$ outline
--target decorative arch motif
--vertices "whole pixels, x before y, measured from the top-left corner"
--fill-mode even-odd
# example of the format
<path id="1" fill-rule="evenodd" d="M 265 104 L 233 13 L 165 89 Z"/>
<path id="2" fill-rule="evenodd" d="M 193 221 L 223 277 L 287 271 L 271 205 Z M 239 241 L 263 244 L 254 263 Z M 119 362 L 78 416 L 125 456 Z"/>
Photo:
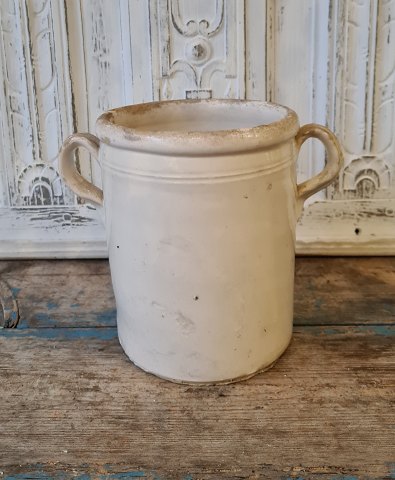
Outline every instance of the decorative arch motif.
<path id="1" fill-rule="evenodd" d="M 63 191 L 61 180 L 59 175 L 53 167 L 43 164 L 32 164 L 25 167 L 19 176 L 18 187 L 20 202 L 25 205 L 43 206 L 44 205 L 60 205 L 64 204 Z"/>
<path id="2" fill-rule="evenodd" d="M 391 170 L 384 160 L 371 156 L 364 156 L 353 160 L 343 171 L 343 190 L 348 191 L 355 192 L 359 198 L 371 198 L 378 190 L 391 188 Z"/>

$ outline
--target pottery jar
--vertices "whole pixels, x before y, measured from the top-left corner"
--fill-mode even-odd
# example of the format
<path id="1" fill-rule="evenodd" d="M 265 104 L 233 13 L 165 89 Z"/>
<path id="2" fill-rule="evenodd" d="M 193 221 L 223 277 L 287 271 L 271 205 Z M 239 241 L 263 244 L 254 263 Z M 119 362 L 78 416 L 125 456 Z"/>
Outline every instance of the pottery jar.
<path id="1" fill-rule="evenodd" d="M 125 352 L 134 363 L 146 371 L 173 381 L 193 383 L 220 383 L 244 379 L 271 366 L 287 348 L 292 334 L 295 243 L 295 226 L 306 198 L 328 185 L 337 175 L 342 164 L 341 150 L 335 137 L 327 128 L 311 123 L 300 128 L 296 113 L 286 107 L 259 101 L 224 100 L 182 100 L 157 102 L 113 109 L 100 116 L 96 124 L 97 136 L 78 133 L 70 136 L 64 143 L 60 156 L 60 171 L 66 182 L 77 195 L 104 207 L 110 266 L 116 301 L 119 340 Z M 326 167 L 316 176 L 298 186 L 296 179 L 296 161 L 301 144 L 310 136 L 321 140 L 326 148 Z M 84 146 L 99 162 L 102 169 L 103 191 L 82 177 L 74 166 L 73 151 Z"/>

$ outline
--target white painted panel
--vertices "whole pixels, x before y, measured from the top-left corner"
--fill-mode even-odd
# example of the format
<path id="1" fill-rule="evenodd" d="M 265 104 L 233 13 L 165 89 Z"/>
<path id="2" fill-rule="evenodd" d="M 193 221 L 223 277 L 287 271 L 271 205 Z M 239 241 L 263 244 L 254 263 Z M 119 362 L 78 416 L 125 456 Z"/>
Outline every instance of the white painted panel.
<path id="1" fill-rule="evenodd" d="M 76 127 L 78 131 L 88 131 L 94 133 L 96 120 L 99 115 L 110 108 L 124 105 L 126 101 L 132 99 L 130 94 L 132 81 L 130 66 L 131 58 L 125 58 L 123 43 L 129 38 L 128 24 L 123 21 L 121 15 L 126 7 L 122 11 L 120 0 L 114 0 L 110 2 L 103 0 L 66 0 L 67 9 L 69 40 L 69 52 L 72 75 L 74 106 L 76 118 Z M 79 152 L 81 172 L 99 186 L 102 182 L 100 166 L 84 152 Z M 125 51 L 130 47 L 128 42 Z"/>
<path id="2" fill-rule="evenodd" d="M 69 76 L 67 61 L 64 56 L 66 45 L 62 29 L 64 25 L 64 9 L 58 2 L 47 0 L 27 0 L 21 7 L 22 20 L 24 26 L 26 59 L 30 109 L 32 113 L 34 146 L 34 163 L 25 159 L 26 166 L 21 171 L 18 176 L 18 196 L 15 205 L 50 205 L 71 204 L 75 203 L 75 196 L 69 189 L 64 187 L 58 174 L 58 152 L 65 136 L 71 129 L 71 103 L 70 90 L 66 80 Z"/>
<path id="3" fill-rule="evenodd" d="M 58 151 L 65 137 L 75 129 L 69 63 L 65 4 L 56 0 L 9 0 L 0 3 L 0 46 L 1 72 L 4 88 L 0 89 L 1 146 L 0 173 L 1 191 L 5 192 L 0 210 L 0 255 L 7 257 L 81 255 L 89 255 L 89 251 L 96 251 L 94 245 L 98 239 L 102 253 L 104 236 L 98 233 L 103 231 L 103 223 L 100 214 L 93 215 L 84 207 L 77 205 L 75 195 L 61 182 L 58 172 Z"/>
<path id="4" fill-rule="evenodd" d="M 373 35 L 369 35 L 370 1 L 360 2 L 352 1 L 346 12 L 346 39 L 349 45 L 354 45 L 352 49 L 345 48 L 346 60 L 346 68 L 344 71 L 344 91 L 339 90 L 342 96 L 343 110 L 342 122 L 343 140 L 343 147 L 347 153 L 359 152 L 362 154 L 366 152 L 369 145 L 369 133 L 368 122 L 365 121 L 365 110 L 369 108 L 368 97 L 371 77 L 368 69 L 370 38 L 376 38 L 373 31 Z"/>
<path id="5" fill-rule="evenodd" d="M 62 206 L 40 207 L 25 207 L 12 209 L 0 208 L 0 236 L 1 258 L 95 258 L 107 256 L 103 225 L 102 210 L 88 206 Z"/>
<path id="6" fill-rule="evenodd" d="M 75 0 L 0 0 L 0 84 L 5 86 L 0 89 L 0 255 L 13 256 L 78 256 L 106 255 L 100 210 L 93 212 L 61 183 L 57 170 L 57 152 L 63 139 L 73 131 L 94 131 L 95 120 L 102 110 L 124 104 L 171 98 L 198 98 L 221 97 L 266 99 L 283 103 L 296 110 L 302 123 L 315 122 L 329 125 L 338 135 L 345 149 L 345 167 L 334 186 L 312 198 L 298 227 L 298 251 L 305 253 L 369 253 L 369 244 L 375 253 L 395 253 L 394 201 L 395 197 L 395 39 L 395 0 Z M 310 177 L 324 166 L 324 152 L 318 142 L 309 142 L 303 148 L 298 164 L 299 181 Z M 81 150 L 75 159 L 85 177 L 101 185 L 101 169 Z M 69 214 L 74 220 L 68 224 Z"/>
<path id="7" fill-rule="evenodd" d="M 314 122 L 324 124 L 326 120 L 326 96 L 328 45 L 327 38 L 327 30 L 329 10 L 329 1 L 304 0 L 300 2 L 290 2 L 286 0 L 268 0 L 267 61 L 266 65 L 267 85 L 267 95 L 270 100 L 290 107 L 296 111 L 302 124 Z M 301 150 L 297 165 L 298 181 L 302 182 L 310 178 L 321 170 L 324 164 L 324 152 L 322 146 L 317 142 L 308 142 Z M 313 197 L 310 202 L 325 197 L 322 193 Z"/>
<path id="8" fill-rule="evenodd" d="M 29 73 L 23 41 L 23 34 L 24 26 L 22 20 L 22 10 L 17 0 L 11 0 L 4 2 L 0 2 L 0 21 L 1 33 L 0 38 L 2 75 L 5 87 L 0 90 L 1 99 L 0 104 L 2 122 L 4 165 L 7 172 L 9 204 L 17 204 L 19 194 L 17 186 L 18 176 L 25 166 L 35 160 L 34 152 L 37 148 L 36 135 L 32 127 L 34 123 L 29 98 L 29 93 L 28 79 Z"/>
<path id="9" fill-rule="evenodd" d="M 361 200 L 339 200 L 335 202 L 318 202 L 309 206 L 303 217 L 300 227 L 297 242 L 297 250 L 298 254 L 322 255 L 394 255 L 395 251 L 394 244 L 395 222 L 395 199 L 386 199 L 373 201 Z"/>
<path id="10" fill-rule="evenodd" d="M 245 98 L 245 84 L 244 77 L 245 65 L 244 42 L 244 2 L 233 0 L 199 0 L 159 0 L 150 2 L 150 16 L 152 39 L 152 62 L 155 99 L 200 98 Z"/>
<path id="11" fill-rule="evenodd" d="M 381 198 L 394 198 L 395 190 L 393 181 L 395 160 L 394 143 L 394 126 L 395 53 L 393 36 L 394 32 L 394 2 L 372 0 L 363 2 L 351 0 L 347 2 L 333 1 L 333 14 L 331 18 L 331 46 L 332 50 L 331 81 L 330 88 L 333 93 L 329 107 L 332 119 L 332 125 L 344 146 L 345 154 L 345 167 L 339 178 L 339 182 L 332 190 L 332 199 Z"/>
<path id="12" fill-rule="evenodd" d="M 395 231 L 394 208 L 395 189 L 393 184 L 394 154 L 392 144 L 394 125 L 387 121 L 393 117 L 394 99 L 391 91 L 394 87 L 394 77 L 391 73 L 395 60 L 395 50 L 391 46 L 391 40 L 394 30 L 392 0 L 351 0 L 345 1 L 331 0 L 329 21 L 328 108 L 328 123 L 338 136 L 344 148 L 345 165 L 334 185 L 328 188 L 328 200 L 311 205 L 307 209 L 299 225 L 299 251 L 307 253 L 382 254 L 395 254 Z M 379 146 L 386 143 L 387 137 L 387 148 Z M 384 202 L 379 198 L 388 198 Z"/>
<path id="13" fill-rule="evenodd" d="M 380 189 L 374 197 L 395 197 L 395 73 L 395 34 L 393 25 L 395 20 L 395 0 L 379 2 L 377 17 L 377 41 L 376 48 L 374 88 L 371 146 L 371 150 L 381 163 L 379 176 L 381 180 Z"/>
<path id="14" fill-rule="evenodd" d="M 245 87 L 246 99 L 266 100 L 266 11 L 267 7 L 266 0 L 245 0 L 245 77 L 246 83 Z"/>
<path id="15" fill-rule="evenodd" d="M 5 137 L 5 126 L 3 126 L 4 118 L 1 114 L 0 116 L 0 209 L 8 206 L 9 202 L 8 191 L 7 184 L 8 184 L 6 172 L 6 167 L 5 163 L 6 159 L 6 144 L 7 140 Z M 4 80 L 2 75 L 3 71 L 0 67 L 0 85 L 5 85 Z M 0 104 L 4 102 L 4 94 L 3 97 L 0 93 Z M 1 107 L 0 110 L 1 113 Z M 9 150 L 8 153 L 9 156 Z"/>
<path id="16" fill-rule="evenodd" d="M 126 89 L 126 95 L 131 95 L 131 103 L 140 103 L 152 101 L 155 97 L 153 89 L 152 72 L 152 66 L 153 64 L 152 57 L 150 19 L 151 11 L 151 1 L 143 0 L 129 0 L 127 7 L 128 15 L 123 17 L 128 23 L 123 29 L 125 39 L 124 46 L 129 39 L 129 46 L 125 51 L 125 58 L 124 63 L 129 66 L 128 60 L 131 59 L 131 81 Z M 129 30 L 129 37 L 126 35 Z M 128 59 L 127 54 L 130 55 Z"/>

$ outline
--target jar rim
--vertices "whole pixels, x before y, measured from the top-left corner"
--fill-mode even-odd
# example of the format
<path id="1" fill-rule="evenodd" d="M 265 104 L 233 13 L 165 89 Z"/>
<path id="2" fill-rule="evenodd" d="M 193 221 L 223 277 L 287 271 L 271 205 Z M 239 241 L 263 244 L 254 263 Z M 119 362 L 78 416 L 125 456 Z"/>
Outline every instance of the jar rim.
<path id="1" fill-rule="evenodd" d="M 130 105 L 112 109 L 102 114 L 96 122 L 96 132 L 102 142 L 114 147 L 138 151 L 177 156 L 181 155 L 192 156 L 229 154 L 264 149 L 286 141 L 295 136 L 299 128 L 299 122 L 296 113 L 287 107 L 275 103 L 253 100 L 215 99 L 197 100 L 170 100 Z"/>

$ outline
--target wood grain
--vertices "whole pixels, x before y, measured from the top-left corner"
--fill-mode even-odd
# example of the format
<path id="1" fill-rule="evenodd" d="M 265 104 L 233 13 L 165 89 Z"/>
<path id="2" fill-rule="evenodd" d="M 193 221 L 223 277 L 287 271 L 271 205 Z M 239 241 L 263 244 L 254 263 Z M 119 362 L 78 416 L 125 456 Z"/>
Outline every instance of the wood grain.
<path id="1" fill-rule="evenodd" d="M 43 336 L 15 335 L 17 330 L 9 330 L 0 337 L 1 364 L 0 370 L 2 389 L 0 415 L 0 464 L 5 476 L 38 470 L 48 475 L 55 471 L 65 471 L 70 478 L 75 469 L 91 475 L 111 471 L 154 472 L 161 478 L 326 478 L 389 478 L 391 463 L 394 459 L 394 358 L 393 327 L 382 334 L 353 327 L 338 327 L 336 333 L 325 332 L 325 327 L 297 327 L 291 347 L 273 369 L 248 381 L 233 385 L 213 387 L 195 387 L 176 385 L 143 373 L 128 361 L 116 339 L 86 338 L 47 338 Z M 334 477 L 329 474 L 341 474 L 345 477 Z"/>
<path id="2" fill-rule="evenodd" d="M 108 262 L 101 260 L 79 261 L 0 261 L 0 278 L 8 283 L 15 293 L 18 302 L 20 314 L 20 328 L 33 327 L 68 327 L 115 326 L 116 322 L 115 301 L 111 284 Z M 395 257 L 377 258 L 312 258 L 297 258 L 296 263 L 295 292 L 295 311 L 294 320 L 296 325 L 367 324 L 383 324 L 395 322 Z"/>
<path id="3" fill-rule="evenodd" d="M 233 479 L 393 480 L 395 472 L 395 316 L 394 312 L 395 258 L 299 258 L 296 263 L 295 320 L 294 336 L 291 345 L 273 369 L 242 383 L 226 386 L 195 387 L 173 384 L 144 373 L 133 365 L 123 353 L 117 339 L 114 305 L 107 261 L 0 261 L 0 280 L 9 286 L 17 299 L 21 320 L 17 328 L 0 330 L 0 478 L 8 480 L 127 479 L 131 478 L 196 480 Z"/>
<path id="4" fill-rule="evenodd" d="M 306 257 L 296 259 L 294 318 L 295 324 L 343 324 L 358 324 L 393 323 L 395 319 L 395 257 L 339 258 L 333 258 Z"/>
<path id="5" fill-rule="evenodd" d="M 75 261 L 46 261 L 38 262 L 30 261 L 20 262 L 16 261 L 0 262 L 0 276 L 9 286 L 14 293 L 18 303 L 20 317 L 19 328 L 36 327 L 64 327 L 115 326 L 116 320 L 115 301 L 112 288 L 110 275 L 107 261 L 94 260 L 81 262 Z"/>

